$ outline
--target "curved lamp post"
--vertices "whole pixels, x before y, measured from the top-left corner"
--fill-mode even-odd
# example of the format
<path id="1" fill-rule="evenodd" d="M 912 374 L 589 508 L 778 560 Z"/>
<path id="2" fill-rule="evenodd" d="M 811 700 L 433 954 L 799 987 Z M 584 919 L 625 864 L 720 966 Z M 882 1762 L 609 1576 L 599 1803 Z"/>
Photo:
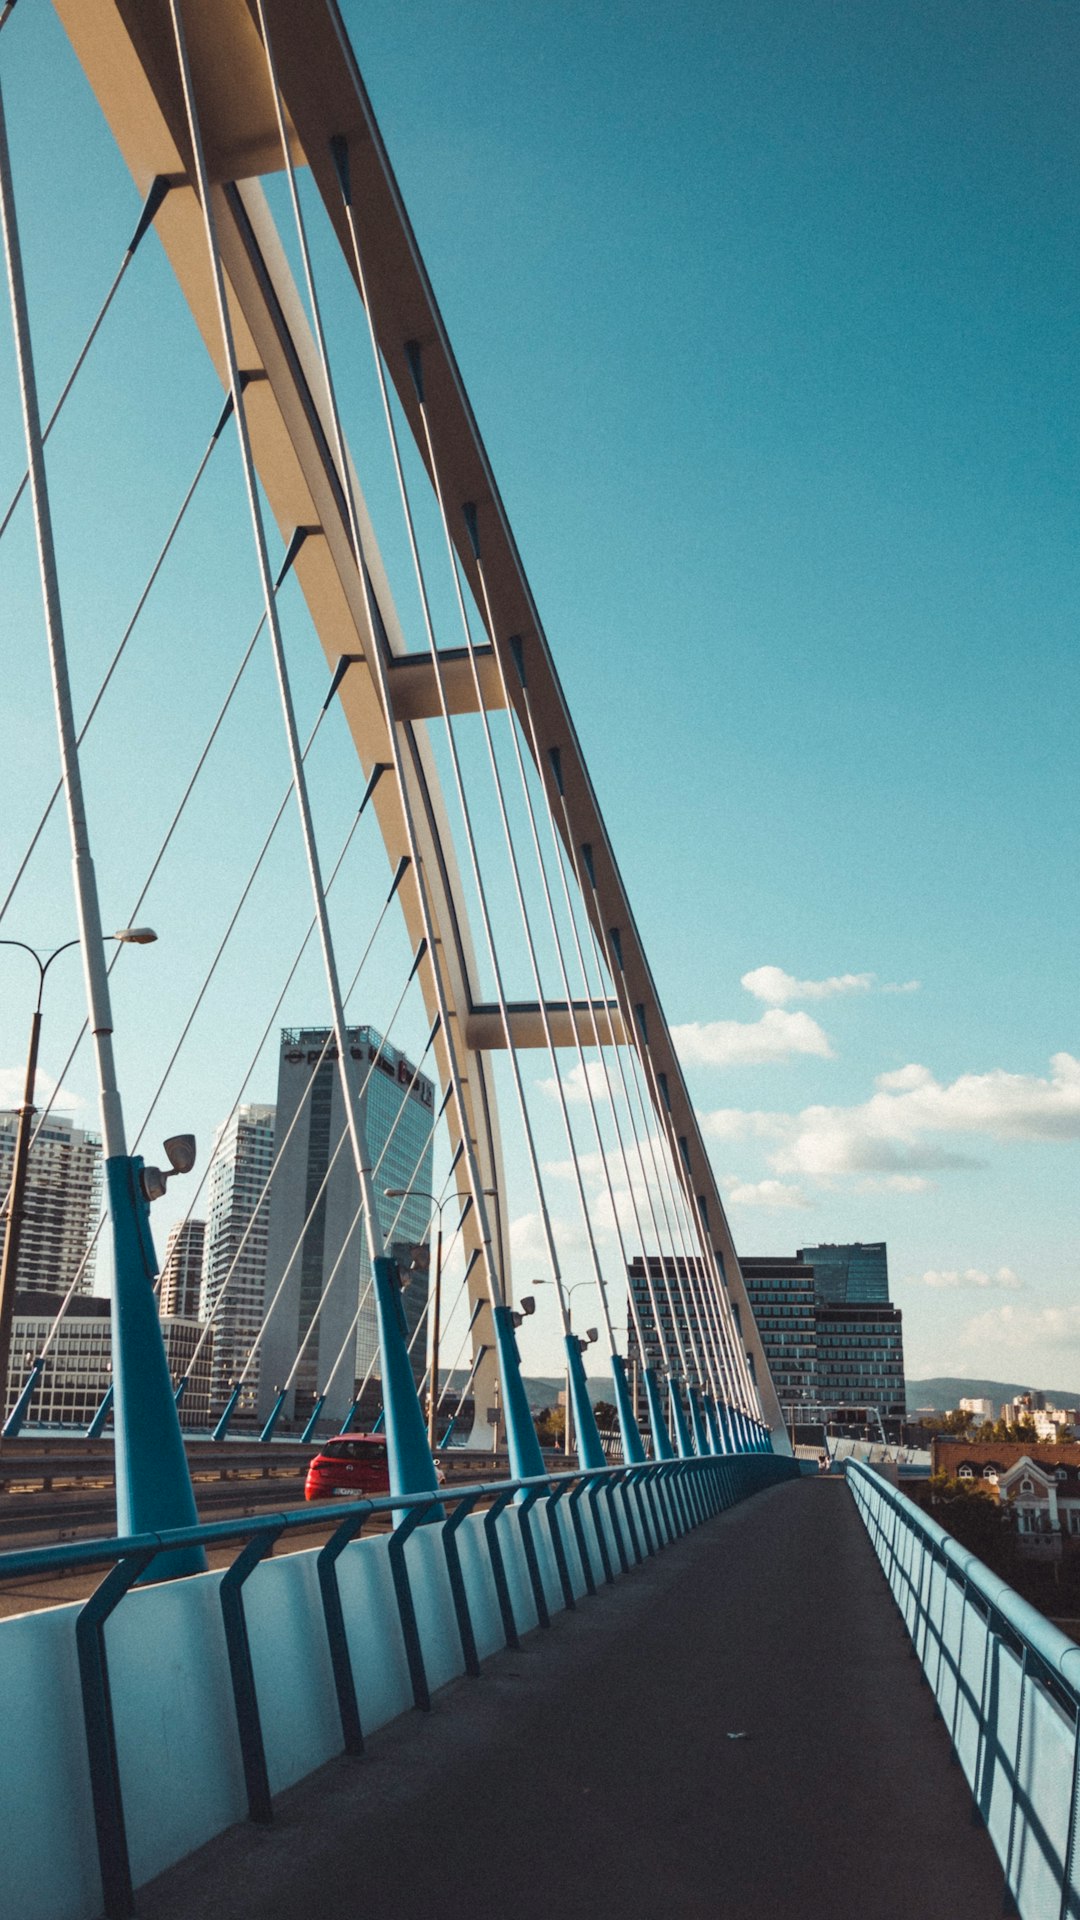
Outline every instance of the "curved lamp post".
<path id="1" fill-rule="evenodd" d="M 22 1102 L 18 1116 L 12 1176 L 5 1207 L 6 1225 L 0 1268 L 0 1407 L 6 1403 L 15 1296 L 17 1263 L 22 1234 L 32 1119 L 36 1110 L 34 1103 L 44 987 L 48 970 L 60 955 L 80 945 L 79 939 L 69 940 L 44 956 L 26 942 L 4 938 L 0 945 L 19 949 L 31 956 L 38 970 L 38 990 L 31 1023 Z M 122 943 L 143 945 L 155 942 L 158 935 L 149 927 L 122 928 L 109 938 Z"/>

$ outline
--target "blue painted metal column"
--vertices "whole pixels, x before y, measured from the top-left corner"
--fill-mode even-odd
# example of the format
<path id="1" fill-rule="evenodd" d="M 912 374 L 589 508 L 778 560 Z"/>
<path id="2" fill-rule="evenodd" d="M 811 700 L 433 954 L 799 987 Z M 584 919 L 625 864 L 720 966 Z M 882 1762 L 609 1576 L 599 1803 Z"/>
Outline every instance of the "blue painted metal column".
<path id="1" fill-rule="evenodd" d="M 325 1391 L 317 1396 L 314 1406 L 301 1435 L 301 1444 L 305 1444 L 313 1438 L 316 1425 L 327 1397 Z M 355 1408 L 349 1411 L 354 1412 Z"/>
<path id="2" fill-rule="evenodd" d="M 2 1438 L 12 1438 L 18 1435 L 25 1421 L 30 1404 L 44 1368 L 44 1356 L 38 1356 L 33 1362 L 25 1384 L 2 1430 Z"/>
<path id="3" fill-rule="evenodd" d="M 114 1389 L 110 1383 L 95 1414 L 86 1431 L 86 1438 L 93 1440 L 100 1436 L 112 1412 L 113 1406 Z"/>
<path id="4" fill-rule="evenodd" d="M 212 1437 L 215 1442 L 224 1441 L 227 1435 L 232 1416 L 239 1399 L 241 1388 L 238 1381 L 233 1387 L 220 1417 L 212 1431 Z"/>
<path id="5" fill-rule="evenodd" d="M 269 1442 L 272 1438 L 287 1396 L 287 1389 L 283 1388 L 277 1392 L 274 1404 L 261 1432 L 260 1437 L 260 1442 Z"/>
<path id="6" fill-rule="evenodd" d="M 705 1411 L 712 1442 L 712 1452 L 716 1455 L 722 1455 L 726 1450 L 716 1401 L 712 1395 L 707 1395 L 705 1399 Z"/>
<path id="7" fill-rule="evenodd" d="M 628 1464 L 641 1464 L 645 1462 L 645 1452 L 637 1421 L 631 1393 L 626 1379 L 625 1362 L 620 1354 L 611 1353 L 611 1369 L 621 1436 L 622 1436 L 624 1461 Z"/>
<path id="8" fill-rule="evenodd" d="M 428 1443 L 426 1427 L 410 1364 L 397 1261 L 383 1254 L 373 1261 L 373 1286 L 377 1318 L 390 1484 L 392 1494 L 436 1491 L 438 1478 Z M 395 1526 L 407 1519 L 407 1510 L 395 1514 Z"/>
<path id="9" fill-rule="evenodd" d="M 653 1441 L 653 1458 L 658 1461 L 674 1459 L 675 1453 L 664 1415 L 661 1383 L 656 1368 L 646 1365 L 643 1373 Z"/>
<path id="10" fill-rule="evenodd" d="M 153 1286 L 158 1269 L 150 1227 L 149 1207 L 141 1188 L 142 1159 L 125 1155 L 108 1159 L 105 1168 L 114 1243 L 112 1318 L 112 1351 L 115 1424 L 115 1472 L 118 1534 L 135 1534 L 198 1525 L 197 1513 Z M 150 1570 L 157 1577 L 203 1571 L 207 1563 L 202 1547 L 177 1549 L 153 1562 Z"/>
<path id="11" fill-rule="evenodd" d="M 693 1439 L 696 1452 L 700 1457 L 704 1457 L 711 1451 L 704 1421 L 699 1388 L 688 1383 L 687 1390 Z"/>
<path id="12" fill-rule="evenodd" d="M 606 1466 L 606 1462 L 589 1394 L 580 1341 L 576 1335 L 569 1333 L 564 1342 L 567 1354 L 570 1389 L 576 1432 L 578 1463 L 583 1468 L 592 1470 Z"/>
<path id="13" fill-rule="evenodd" d="M 683 1406 L 678 1381 L 674 1375 L 670 1375 L 668 1383 L 669 1391 L 669 1403 L 674 1437 L 677 1451 L 680 1458 L 692 1458 L 694 1451 L 692 1441 Z"/>
<path id="14" fill-rule="evenodd" d="M 525 1479 L 543 1475 L 546 1470 L 521 1375 L 520 1360 L 511 1309 L 505 1304 L 492 1308 L 502 1390 L 502 1408 L 507 1430 L 507 1443 L 512 1478 Z"/>

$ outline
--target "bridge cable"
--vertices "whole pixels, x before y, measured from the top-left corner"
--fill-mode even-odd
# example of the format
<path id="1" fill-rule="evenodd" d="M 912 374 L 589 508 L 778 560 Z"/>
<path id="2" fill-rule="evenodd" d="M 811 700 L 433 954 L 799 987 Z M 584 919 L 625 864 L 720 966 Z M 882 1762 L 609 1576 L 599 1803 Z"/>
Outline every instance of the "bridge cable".
<path id="1" fill-rule="evenodd" d="M 187 512 L 227 417 L 227 411 L 220 418 L 151 570 L 148 578 L 83 722 L 76 736 L 76 745 L 81 746 L 123 655 L 154 584 Z M 54 787 L 0 908 L 0 922 L 5 916 L 62 790 L 62 782 L 58 781 Z"/>
<path id="2" fill-rule="evenodd" d="M 349 1140 L 362 1193 L 368 1201 L 365 1226 L 372 1261 L 383 1257 L 382 1231 L 371 1199 L 371 1176 L 349 1064 L 344 1011 L 333 939 L 328 917 L 318 849 L 298 739 L 291 688 L 270 568 L 268 550 L 217 232 L 183 21 L 181 0 L 169 0 L 194 169 L 194 183 L 198 191 L 229 389 L 232 393 L 238 444 L 251 522 L 253 543 L 261 582 L 295 796 L 309 874 L 333 1024 L 337 1040 L 339 1072 Z"/>
<path id="3" fill-rule="evenodd" d="M 256 0 L 258 15 L 314 331 L 333 431 L 334 453 L 368 625 L 367 659 L 383 710 L 424 934 L 427 940 L 432 987 L 441 1021 L 448 1075 L 453 1094 L 468 1183 L 476 1211 L 490 1304 L 496 1316 L 506 1305 L 506 1290 L 501 1260 L 496 1261 L 487 1206 L 472 1135 L 439 950 L 439 937 L 427 888 L 405 762 L 377 628 L 373 586 L 365 561 L 356 499 L 311 260 L 310 248 L 296 185 L 295 171 L 263 0 Z M 370 302 L 365 282 L 349 187 L 347 146 L 335 159 L 363 304 L 374 347 L 374 336 Z M 525 1471 L 533 1464 L 522 1459 L 518 1464 Z"/>
<path id="4" fill-rule="evenodd" d="M 152 182 L 137 223 L 117 271 L 53 408 L 41 431 L 41 443 L 43 448 L 48 439 L 138 248 L 140 242 L 153 223 L 159 208 L 173 183 L 165 176 L 157 175 Z M 28 467 L 24 472 L 7 507 L 0 520 L 0 540 L 4 534 L 30 480 Z M 15 0 L 11 0 L 0 21 L 1 28 Z"/>

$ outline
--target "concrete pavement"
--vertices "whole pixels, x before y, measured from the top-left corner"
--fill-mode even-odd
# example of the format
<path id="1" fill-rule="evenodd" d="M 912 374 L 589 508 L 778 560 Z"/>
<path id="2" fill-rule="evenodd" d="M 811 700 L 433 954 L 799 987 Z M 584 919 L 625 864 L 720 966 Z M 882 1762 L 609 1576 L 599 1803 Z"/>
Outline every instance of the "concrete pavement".
<path id="1" fill-rule="evenodd" d="M 990 1920 L 1002 1910 L 1003 1879 L 985 1831 L 972 1824 L 970 1798 L 845 1484 L 826 1478 L 782 1484 L 714 1520 L 578 1610 L 438 1695 L 431 1715 L 410 1714 L 371 1738 L 363 1760 L 337 1760 L 280 1799 L 274 1828 L 237 1827 L 139 1893 L 142 1920 L 289 1920 L 313 1912 L 344 1920 L 436 1920 L 467 1915 L 502 1920 L 850 1920 Z"/>

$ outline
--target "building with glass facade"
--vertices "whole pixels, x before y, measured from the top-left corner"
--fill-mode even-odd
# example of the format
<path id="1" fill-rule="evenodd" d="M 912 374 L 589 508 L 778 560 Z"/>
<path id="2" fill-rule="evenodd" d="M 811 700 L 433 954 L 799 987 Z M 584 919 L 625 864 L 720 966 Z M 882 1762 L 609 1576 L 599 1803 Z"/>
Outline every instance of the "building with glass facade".
<path id="1" fill-rule="evenodd" d="M 49 1348 L 43 1372 L 30 1405 L 27 1424 L 32 1427 L 87 1429 L 112 1381 L 111 1302 L 106 1298 L 76 1294 L 71 1300 Z M 40 1353 L 53 1326 L 57 1303 L 53 1293 L 24 1291 L 16 1293 L 9 1375 L 6 1385 L 4 1417 L 11 1411 L 27 1379 L 34 1357 Z M 162 1334 L 173 1383 L 178 1384 L 192 1362 L 203 1329 L 198 1320 L 162 1315 Z M 207 1425 L 212 1351 L 207 1340 L 198 1352 L 180 1408 L 181 1424 L 187 1428 Z"/>
<path id="2" fill-rule="evenodd" d="M 199 1318 L 202 1275 L 205 1250 L 206 1222 L 199 1219 L 188 1219 L 175 1223 L 169 1230 L 162 1270 L 159 1294 L 159 1309 L 163 1316 L 193 1319 Z"/>
<path id="3" fill-rule="evenodd" d="M 16 1276 L 17 1288 L 63 1295 L 77 1278 L 77 1291 L 89 1294 L 94 1270 L 93 1231 L 101 1209 L 101 1144 L 97 1134 L 75 1126 L 69 1118 L 51 1115 L 44 1119 L 29 1151 Z M 7 1193 L 13 1175 L 18 1113 L 0 1111 L 0 1193 Z M 0 1251 L 6 1234 L 6 1218 L 0 1218 Z"/>
<path id="4" fill-rule="evenodd" d="M 830 1420 L 840 1424 L 864 1424 L 875 1409 L 883 1420 L 904 1420 L 906 1411 L 901 1311 L 890 1305 L 819 1305 L 816 1314 L 817 1348 L 817 1402 Z"/>
<path id="5" fill-rule="evenodd" d="M 368 1368 L 377 1365 L 377 1325 L 358 1180 L 347 1132 L 337 1055 L 326 1028 L 298 1028 L 281 1033 L 277 1110 L 279 1148 L 270 1197 L 265 1292 L 270 1315 L 263 1341 L 258 1403 L 261 1417 L 269 1413 L 280 1390 L 290 1384 L 282 1420 L 304 1423 L 318 1394 L 328 1394 L 320 1426 L 337 1431 Z M 386 1253 L 397 1259 L 405 1284 L 402 1300 L 416 1379 L 420 1383 L 426 1366 L 426 1339 L 418 1327 L 426 1307 L 435 1092 L 433 1083 L 369 1026 L 348 1029 L 348 1043 Z M 406 1200 L 386 1198 L 386 1188 L 410 1190 Z"/>
<path id="6" fill-rule="evenodd" d="M 817 1343 L 815 1269 L 801 1258 L 741 1257 L 739 1265 L 781 1407 L 787 1412 L 816 1399 L 817 1367 Z"/>
<path id="7" fill-rule="evenodd" d="M 265 1192 L 274 1157 L 275 1111 L 272 1105 L 240 1105 L 216 1137 L 209 1184 L 209 1216 L 206 1230 L 199 1316 L 213 1321 L 213 1356 L 211 1380 L 211 1414 L 217 1418 L 244 1368 L 260 1330 L 264 1311 L 269 1204 Z M 254 1417 L 259 1361 L 257 1356 L 247 1375 L 237 1415 Z"/>
<path id="8" fill-rule="evenodd" d="M 814 1268 L 817 1299 L 825 1304 L 889 1304 L 889 1290 L 886 1243 L 830 1244 L 798 1249 L 798 1259 Z"/>

